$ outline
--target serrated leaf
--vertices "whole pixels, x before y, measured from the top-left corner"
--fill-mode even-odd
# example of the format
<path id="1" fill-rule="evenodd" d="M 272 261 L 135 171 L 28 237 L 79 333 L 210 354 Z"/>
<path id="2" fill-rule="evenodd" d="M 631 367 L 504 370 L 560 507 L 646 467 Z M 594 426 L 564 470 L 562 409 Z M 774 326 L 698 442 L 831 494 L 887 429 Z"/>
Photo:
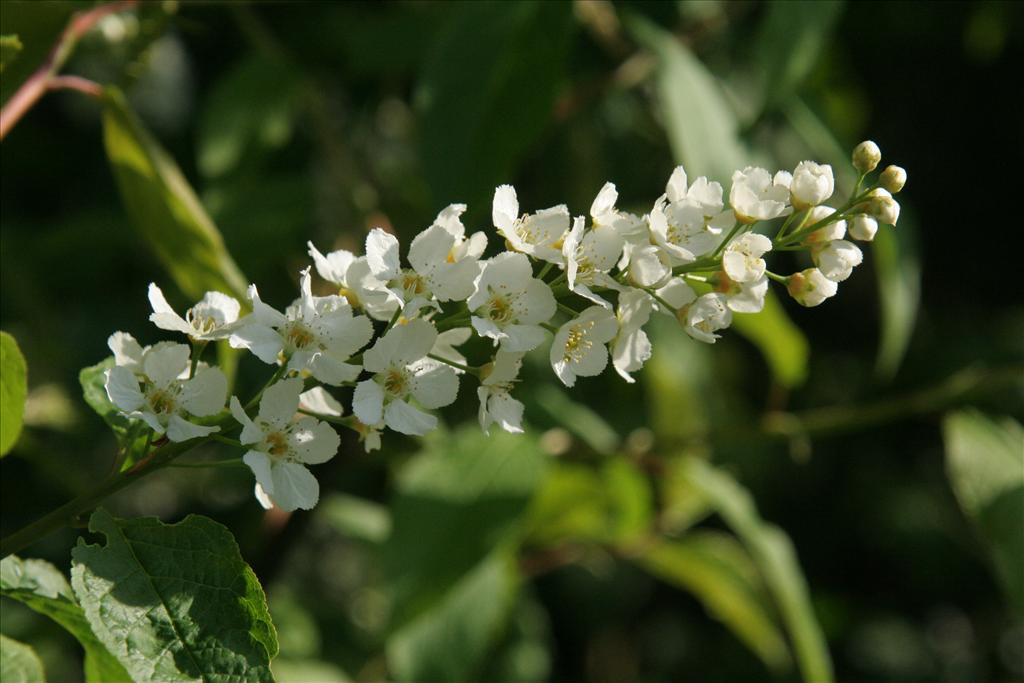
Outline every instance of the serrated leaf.
<path id="1" fill-rule="evenodd" d="M 998 421 L 975 411 L 962 411 L 948 414 L 943 423 L 947 473 L 961 508 L 974 523 L 989 547 L 996 573 L 1002 582 L 1013 606 L 1020 614 L 1024 614 L 1024 428 L 1013 418 L 1004 418 Z"/>
<path id="2" fill-rule="evenodd" d="M 518 578 L 514 558 L 500 552 L 492 555 L 466 576 L 434 607 L 407 624 L 389 639 L 387 649 L 390 664 L 399 681 L 442 681 L 453 683 L 475 680 L 473 674 L 480 668 L 509 618 L 518 583 Z"/>
<path id="3" fill-rule="evenodd" d="M 122 93 L 114 87 L 107 87 L 104 95 L 103 121 L 105 149 L 118 184 L 124 205 L 135 228 L 143 235 L 180 289 L 191 298 L 198 300 L 209 290 L 219 291 L 243 298 L 247 283 L 227 251 L 220 234 L 177 165 L 146 129 L 127 103 Z"/>
<path id="4" fill-rule="evenodd" d="M 683 164 L 691 177 L 702 175 L 721 182 L 728 181 L 734 171 L 747 165 L 748 155 L 739 137 L 739 125 L 735 111 L 726 99 L 718 80 L 676 36 L 653 23 L 636 15 L 627 15 L 626 25 L 640 44 L 652 52 L 657 61 L 654 83 L 662 120 L 676 161 Z"/>
<path id="5" fill-rule="evenodd" d="M 755 43 L 753 64 L 760 72 L 762 108 L 768 108 L 787 100 L 804 81 L 818 62 L 820 55 L 843 8 L 843 3 L 831 0 L 788 0 L 768 3 Z"/>
<path id="6" fill-rule="evenodd" d="M 803 384 L 807 376 L 809 353 L 809 344 L 803 332 L 787 315 L 774 291 L 768 290 L 763 310 L 754 314 L 734 314 L 733 319 L 733 328 L 754 344 L 763 354 L 776 381 L 787 388 L 792 388 Z"/>
<path id="7" fill-rule="evenodd" d="M 89 530 L 106 536 L 106 545 L 87 545 L 82 541 L 72 550 L 72 586 L 93 631 L 129 672 L 136 683 L 190 681 L 200 679 L 206 683 L 237 681 L 272 682 L 269 663 L 279 648 L 263 592 L 253 572 L 242 559 L 233 536 L 225 527 L 205 517 L 190 515 L 177 524 L 167 525 L 154 518 L 117 519 L 101 508 L 91 516 Z"/>
<path id="8" fill-rule="evenodd" d="M 783 531 L 763 521 L 758 514 L 751 495 L 729 475 L 696 458 L 686 458 L 679 471 L 716 511 L 742 542 L 760 571 L 780 613 L 792 643 L 795 657 L 806 683 L 829 683 L 834 680 L 832 666 L 825 639 L 811 605 L 807 586 L 790 541 Z"/>
<path id="9" fill-rule="evenodd" d="M 501 432 L 486 436 L 477 428 L 466 428 L 453 434 L 437 435 L 428 440 L 426 450 L 408 464 L 400 476 L 397 494 L 391 505 L 393 532 L 382 548 L 383 568 L 395 595 L 396 623 L 402 623 L 431 605 L 468 571 L 475 566 L 498 545 L 509 540 L 543 474 L 545 459 L 534 438 L 526 435 L 511 435 Z"/>
<path id="10" fill-rule="evenodd" d="M 416 98 L 421 117 L 421 156 L 426 176 L 437 202 L 464 201 L 472 207 L 488 200 L 495 185 L 510 181 L 509 174 L 537 142 L 539 136 L 550 121 L 564 73 L 574 25 L 570 3 L 514 3 L 478 2 L 458 4 L 438 37 L 419 80 Z"/>
<path id="11" fill-rule="evenodd" d="M 42 663 L 33 649 L 28 645 L 0 634 L 0 679 L 5 683 L 45 683 L 45 677 Z"/>
<path id="12" fill-rule="evenodd" d="M 792 664 L 784 637 L 775 622 L 765 598 L 763 583 L 749 555 L 735 539 L 720 532 L 695 531 L 678 540 L 659 541 L 645 548 L 636 561 L 651 573 L 692 593 L 710 613 L 722 622 L 772 669 L 781 670 Z"/>
<path id="13" fill-rule="evenodd" d="M 95 636 L 63 573 L 50 563 L 35 559 L 24 560 L 14 556 L 9 556 L 0 561 L 0 594 L 24 604 L 31 609 L 55 621 L 79 641 L 85 652 L 85 679 L 87 683 L 132 683 L 128 674 L 117 660 Z"/>
<path id="14" fill-rule="evenodd" d="M 0 38 L 0 73 L 2 73 L 6 67 L 16 59 L 23 48 L 21 41 L 17 35 L 2 35 Z"/>
<path id="15" fill-rule="evenodd" d="M 12 449 L 20 434 L 23 422 L 25 403 L 27 395 L 27 369 L 25 360 L 14 338 L 6 332 L 0 332 L 0 457 L 4 456 Z"/>

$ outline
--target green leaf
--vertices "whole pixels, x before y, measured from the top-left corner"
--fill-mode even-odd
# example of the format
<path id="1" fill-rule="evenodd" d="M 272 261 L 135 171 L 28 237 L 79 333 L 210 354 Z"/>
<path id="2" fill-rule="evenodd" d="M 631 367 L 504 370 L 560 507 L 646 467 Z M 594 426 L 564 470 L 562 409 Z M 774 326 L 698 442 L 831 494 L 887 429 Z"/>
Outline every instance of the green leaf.
<path id="1" fill-rule="evenodd" d="M 221 236 L 173 159 L 160 146 L 129 107 L 122 93 L 113 86 L 105 90 L 103 114 L 104 144 L 127 211 L 136 228 L 146 239 L 180 289 L 191 298 L 200 299 L 207 290 L 221 291 L 242 298 L 246 287 L 246 281 L 226 249 Z"/>
<path id="2" fill-rule="evenodd" d="M 6 455 L 14 446 L 22 428 L 27 390 L 27 369 L 25 360 L 13 336 L 5 332 L 0 332 L 0 457 Z"/>
<path id="3" fill-rule="evenodd" d="M 545 458 L 534 438 L 527 435 L 510 435 L 502 432 L 486 437 L 478 428 L 468 427 L 453 434 L 438 434 L 427 440 L 425 451 L 411 461 L 400 475 L 397 494 L 391 504 L 393 532 L 382 548 L 382 559 L 386 577 L 394 590 L 397 624 L 427 608 L 498 545 L 510 540 L 544 471 Z"/>
<path id="4" fill-rule="evenodd" d="M 564 74 L 574 26 L 570 3 L 536 3 L 472 2 L 455 5 L 450 23 L 442 30 L 426 62 L 418 84 L 416 99 L 422 122 L 421 159 L 436 202 L 464 201 L 471 206 L 489 202 L 489 195 L 497 184 L 511 181 L 510 173 L 538 141 L 551 118 Z"/>
<path id="5" fill-rule="evenodd" d="M 809 344 L 801 329 L 793 323 L 786 313 L 774 292 L 769 290 L 766 296 L 763 310 L 755 314 L 735 314 L 733 318 L 733 328 L 753 343 L 763 353 L 776 381 L 783 386 L 791 388 L 801 385 L 806 380 L 809 355 Z"/>
<path id="6" fill-rule="evenodd" d="M 93 631 L 126 668 L 136 683 L 186 681 L 272 681 L 269 663 L 279 648 L 262 589 L 251 569 L 243 562 L 232 534 L 221 525 L 205 517 L 190 515 L 177 524 L 167 525 L 154 518 L 119 520 L 100 508 L 90 518 L 89 530 L 106 536 L 106 545 L 87 545 L 81 539 L 72 552 L 72 585 Z"/>
<path id="7" fill-rule="evenodd" d="M 621 439 L 614 429 L 599 412 L 593 410 L 581 402 L 575 401 L 563 390 L 550 383 L 545 383 L 535 389 L 533 397 L 550 418 L 572 433 L 597 452 L 603 454 L 612 454 L 617 452 Z"/>
<path id="8" fill-rule="evenodd" d="M 35 652 L 30 646 L 0 634 L 0 679 L 5 683 L 45 683 L 45 677 L 42 663 Z"/>
<path id="9" fill-rule="evenodd" d="M 133 423 L 118 409 L 110 401 L 105 388 L 105 372 L 114 367 L 115 361 L 113 357 L 108 357 L 99 363 L 82 369 L 79 374 L 79 380 L 85 401 L 103 420 L 112 430 L 121 442 L 126 438 L 130 427 Z"/>
<path id="10" fill-rule="evenodd" d="M 880 337 L 875 369 L 876 375 L 886 381 L 894 376 L 907 352 L 916 322 L 920 299 L 921 270 L 917 245 L 917 232 L 911 216 L 904 211 L 898 227 L 880 226 L 872 244 L 877 282 L 878 301 L 881 312 Z"/>
<path id="11" fill-rule="evenodd" d="M 482 666 L 508 620 L 515 601 L 518 579 L 514 556 L 499 552 L 489 557 L 454 587 L 437 606 L 419 616 L 394 634 L 388 641 L 387 650 L 390 666 L 399 681 L 444 681 L 448 683 L 476 680 L 474 673 Z"/>
<path id="12" fill-rule="evenodd" d="M 79 641 L 85 652 L 85 678 L 88 683 L 130 683 L 131 679 L 118 661 L 97 638 L 93 632 L 64 575 L 53 565 L 45 561 L 34 559 L 23 560 L 15 556 L 9 556 L 0 561 L 0 594 L 22 603 L 59 624 Z"/>
<path id="13" fill-rule="evenodd" d="M 18 54 L 22 51 L 23 47 L 22 43 L 17 35 L 2 35 L 0 38 L 0 74 L 12 62 L 17 58 Z"/>
<path id="14" fill-rule="evenodd" d="M 749 555 L 734 538 L 720 532 L 698 531 L 689 534 L 679 540 L 658 542 L 646 548 L 636 561 L 651 573 L 690 592 L 701 601 L 709 612 L 722 622 L 772 669 L 782 670 L 791 665 L 785 639 L 776 625 L 765 596 L 763 583 Z"/>
<path id="15" fill-rule="evenodd" d="M 684 166 L 691 177 L 702 175 L 721 182 L 727 181 L 735 170 L 747 165 L 749 155 L 739 137 L 739 126 L 735 112 L 727 100 L 718 81 L 686 46 L 671 33 L 636 15 L 626 15 L 626 25 L 640 44 L 654 54 L 657 64 L 654 83 L 661 115 L 675 159 Z"/>
<path id="16" fill-rule="evenodd" d="M 298 102 L 299 80 L 293 68 L 281 61 L 273 60 L 257 55 L 250 55 L 235 65 L 214 84 L 204 106 L 199 128 L 198 153 L 198 167 L 204 175 L 211 178 L 224 175 L 237 167 L 245 155 L 255 150 L 272 149 L 283 145 L 291 138 Z"/>
<path id="17" fill-rule="evenodd" d="M 989 547 L 996 573 L 1002 582 L 1013 607 L 1024 616 L 1024 429 L 1018 421 L 1008 417 L 997 421 L 974 410 L 949 413 L 943 423 L 948 477 L 962 509 L 972 520 Z"/>
<path id="18" fill-rule="evenodd" d="M 696 458 L 687 458 L 682 473 L 717 512 L 743 543 L 761 573 L 780 612 L 793 646 L 796 659 L 806 683 L 828 683 L 834 680 L 831 662 L 824 637 L 811 605 L 807 587 L 790 540 L 780 529 L 763 521 L 757 513 L 752 497 L 729 475 Z"/>
<path id="19" fill-rule="evenodd" d="M 769 3 L 755 43 L 753 64 L 760 70 L 762 89 L 762 109 L 769 108 L 788 99 L 804 81 L 818 62 L 820 55 L 843 8 L 843 2 L 827 0 L 789 0 Z"/>
<path id="20" fill-rule="evenodd" d="M 348 537 L 376 544 L 384 542 L 391 533 L 391 521 L 388 510 L 380 504 L 361 498 L 340 493 L 332 493 L 318 504 L 317 512 L 332 528 Z"/>

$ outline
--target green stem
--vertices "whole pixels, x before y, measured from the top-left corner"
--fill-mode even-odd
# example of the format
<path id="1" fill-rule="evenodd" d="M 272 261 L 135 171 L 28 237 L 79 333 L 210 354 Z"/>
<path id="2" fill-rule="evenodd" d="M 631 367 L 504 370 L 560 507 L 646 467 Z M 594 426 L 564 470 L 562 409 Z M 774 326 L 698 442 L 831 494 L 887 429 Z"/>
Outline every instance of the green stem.
<path id="1" fill-rule="evenodd" d="M 285 360 L 261 389 L 245 405 L 245 410 L 248 411 L 257 404 L 266 390 L 280 379 L 283 375 L 287 373 L 288 359 L 286 358 Z"/>
<path id="2" fill-rule="evenodd" d="M 543 280 L 543 279 L 548 273 L 552 268 L 554 264 L 551 262 L 547 262 L 542 268 L 536 277 Z"/>
<path id="3" fill-rule="evenodd" d="M 739 221 L 737 221 L 726 237 L 718 246 L 712 254 L 710 258 L 716 260 L 735 236 L 745 224 Z"/>
<path id="4" fill-rule="evenodd" d="M 564 312 L 570 316 L 574 318 L 578 316 L 579 312 L 566 305 L 561 302 L 557 302 L 558 309 Z"/>
<path id="5" fill-rule="evenodd" d="M 189 374 L 189 379 L 193 378 L 202 355 L 208 344 L 208 340 L 199 340 L 190 338 L 192 349 L 192 356 Z"/>
<path id="6" fill-rule="evenodd" d="M 646 292 L 660 304 L 665 307 L 669 311 L 674 311 L 678 309 L 674 306 L 673 306 L 666 301 L 661 297 L 652 289 L 645 289 Z"/>
<path id="7" fill-rule="evenodd" d="M 238 448 L 244 448 L 244 445 L 240 441 L 223 436 L 215 433 L 210 435 L 209 434 L 209 438 L 214 441 Z"/>
<path id="8" fill-rule="evenodd" d="M 473 367 L 453 361 L 434 354 L 430 353 L 428 357 L 475 376 L 479 376 L 479 368 Z"/>
<path id="9" fill-rule="evenodd" d="M 766 276 L 775 281 L 784 284 L 788 284 L 789 280 L 789 277 L 779 275 L 767 270 L 765 272 Z"/>
<path id="10" fill-rule="evenodd" d="M 242 458 L 231 458 L 204 462 L 177 462 L 169 463 L 166 467 L 173 468 L 208 468 L 231 467 L 246 466 Z"/>

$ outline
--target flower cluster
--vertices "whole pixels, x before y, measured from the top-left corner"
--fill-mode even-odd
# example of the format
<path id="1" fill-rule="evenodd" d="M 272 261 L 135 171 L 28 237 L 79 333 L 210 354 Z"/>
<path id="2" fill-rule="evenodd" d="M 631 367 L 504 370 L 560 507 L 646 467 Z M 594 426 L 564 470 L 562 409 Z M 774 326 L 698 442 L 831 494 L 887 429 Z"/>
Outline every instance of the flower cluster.
<path id="1" fill-rule="evenodd" d="M 367 451 L 378 448 L 383 430 L 421 436 L 438 425 L 433 410 L 452 404 L 466 375 L 476 378 L 480 427 L 522 432 L 523 404 L 514 397 L 524 355 L 550 342 L 548 356 L 553 373 L 567 386 L 602 373 L 609 364 L 628 383 L 653 353 L 644 328 L 654 314 L 673 316 L 692 339 L 713 344 L 737 313 L 759 313 L 773 280 L 803 306 L 816 306 L 833 295 L 864 257 L 854 241 L 872 241 L 881 224 L 895 225 L 900 207 L 892 195 L 902 190 L 907 173 L 893 165 L 868 182 L 881 157 L 876 144 L 864 141 L 852 154 L 859 181 L 845 202 L 834 201 L 835 183 L 831 166 L 803 160 L 792 172 L 749 167 L 734 172 L 729 192 L 704 176 L 691 180 L 681 165 L 672 172 L 662 193 L 642 216 L 619 209 L 615 185 L 602 186 L 586 215 L 573 217 L 565 205 L 524 213 L 513 186 L 498 186 L 492 204 L 492 224 L 506 249 L 485 258 L 489 236 L 483 231 L 468 235 L 461 219 L 467 206 L 453 203 L 411 241 L 403 262 L 399 239 L 378 227 L 367 235 L 363 257 L 341 249 L 325 254 L 309 243 L 312 266 L 336 294 L 314 296 L 310 267 L 300 274 L 298 298 L 282 312 L 262 301 L 254 284 L 247 291 L 250 313 L 240 317 L 240 303 L 213 291 L 181 317 L 169 306 L 159 288 L 150 285 L 151 320 L 162 329 L 184 333 L 193 346 L 163 342 L 144 349 L 125 332 L 110 337 L 116 365 L 107 372 L 106 389 L 114 406 L 175 442 L 241 429 L 237 444 L 247 450 L 243 459 L 255 474 L 257 500 L 289 510 L 314 506 L 319 486 L 305 465 L 323 463 L 336 453 L 340 440 L 328 422 L 355 430 Z M 264 391 L 245 406 L 233 395 L 225 412 L 228 389 L 224 374 L 198 360 L 207 342 L 221 338 L 277 369 Z M 777 251 L 804 252 L 812 267 L 784 276 L 769 269 L 766 256 Z M 476 333 L 493 351 L 472 365 L 458 349 Z M 342 401 L 324 387 L 346 394 L 353 414 L 346 416 Z"/>

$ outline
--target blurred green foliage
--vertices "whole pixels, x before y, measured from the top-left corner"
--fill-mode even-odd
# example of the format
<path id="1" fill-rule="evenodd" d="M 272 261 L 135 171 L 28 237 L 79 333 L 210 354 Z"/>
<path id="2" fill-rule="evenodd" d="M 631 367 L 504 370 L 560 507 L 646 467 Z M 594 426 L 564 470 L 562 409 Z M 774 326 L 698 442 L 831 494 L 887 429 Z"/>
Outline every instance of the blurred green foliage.
<path id="1" fill-rule="evenodd" d="M 396 2 L 335 4 L 145 3 L 138 11 L 111 17 L 80 43 L 66 69 L 109 86 L 99 106 L 76 93 L 50 93 L 4 141 L 0 167 L 0 325 L 20 342 L 31 377 L 22 435 L 2 465 L 3 533 L 8 533 L 87 488 L 108 471 L 117 446 L 105 424 L 80 401 L 79 370 L 103 359 L 108 333 L 121 328 L 153 343 L 144 286 L 156 280 L 177 307 L 211 287 L 238 293 L 253 280 L 269 302 L 290 302 L 309 238 L 320 247 L 359 249 L 368 228 L 384 224 L 409 239 L 450 202 L 468 202 L 467 226 L 487 230 L 492 188 L 512 181 L 527 209 L 564 202 L 581 214 L 605 179 L 617 183 L 624 208 L 643 213 L 677 162 L 726 182 L 732 169 L 754 163 L 787 169 L 806 157 L 831 163 L 848 184 L 847 149 L 867 135 L 911 174 L 898 230 L 880 235 L 864 265 L 825 306 L 807 312 L 780 297 L 710 349 L 661 320 L 651 331 L 655 355 L 632 386 L 607 373 L 566 392 L 554 382 L 545 358 L 528 356 L 525 373 L 528 434 L 480 435 L 471 390 L 445 414 L 451 428 L 419 443 L 388 434 L 382 452 L 367 455 L 347 436 L 340 455 L 318 472 L 325 496 L 310 514 L 261 515 L 245 470 L 173 470 L 143 481 L 109 501 L 118 516 L 208 514 L 229 527 L 266 590 L 282 649 L 273 669 L 278 681 L 642 681 L 828 680 L 889 681 L 999 681 L 1024 676 L 1024 624 L 1020 620 L 1020 494 L 1024 335 L 1015 234 L 1000 235 L 1015 184 L 1001 169 L 1020 134 L 1020 106 L 992 96 L 1020 77 L 1022 12 L 1013 4 Z M 0 2 L 4 100 L 41 62 L 78 3 Z M 2 631 L 38 651 L 51 681 L 79 679 L 74 639 L 5 597 Z M 67 530 L 30 549 L 66 570 L 76 530 Z M 236 379 L 241 394 L 260 383 L 258 364 L 241 361 Z M 11 61 L 7 35 L 23 46 Z"/>

